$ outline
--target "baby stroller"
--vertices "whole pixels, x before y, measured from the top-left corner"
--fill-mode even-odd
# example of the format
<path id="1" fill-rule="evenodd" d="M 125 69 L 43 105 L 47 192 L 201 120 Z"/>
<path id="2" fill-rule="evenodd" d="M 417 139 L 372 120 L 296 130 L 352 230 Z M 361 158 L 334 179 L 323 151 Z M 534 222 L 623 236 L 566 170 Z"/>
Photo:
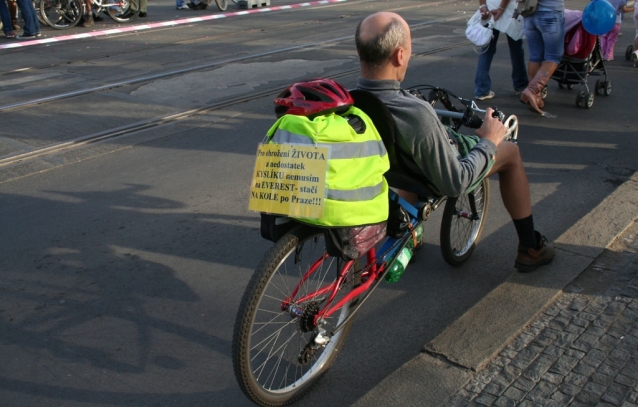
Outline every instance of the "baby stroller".
<path id="1" fill-rule="evenodd" d="M 582 12 L 574 12 L 573 18 L 578 18 L 573 24 L 568 25 L 568 12 L 566 9 L 566 20 L 565 51 L 558 67 L 551 78 L 558 82 L 560 89 L 571 89 L 576 85 L 581 85 L 585 88 L 580 91 L 576 98 L 576 107 L 591 108 L 594 102 L 594 94 L 609 96 L 612 89 L 612 83 L 608 78 L 603 59 L 599 37 L 589 33 L 584 28 L 581 22 Z M 587 81 L 589 76 L 603 76 L 605 79 L 597 79 L 595 86 L 595 92 L 590 91 Z"/>

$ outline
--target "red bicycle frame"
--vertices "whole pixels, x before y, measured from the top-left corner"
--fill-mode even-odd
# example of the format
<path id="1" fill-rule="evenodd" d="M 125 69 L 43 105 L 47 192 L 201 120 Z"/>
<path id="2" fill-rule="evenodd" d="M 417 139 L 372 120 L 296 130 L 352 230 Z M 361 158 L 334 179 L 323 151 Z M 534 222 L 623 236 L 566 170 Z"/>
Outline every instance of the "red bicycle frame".
<path id="1" fill-rule="evenodd" d="M 292 292 L 290 296 L 283 300 L 281 306 L 282 311 L 288 310 L 291 304 L 296 303 L 302 303 L 327 293 L 331 293 L 324 307 L 318 312 L 313 321 L 315 325 L 321 318 L 328 317 L 341 308 L 346 304 L 370 288 L 373 282 L 377 280 L 381 273 L 384 269 L 383 265 L 376 265 L 376 252 L 373 247 L 366 255 L 367 263 L 362 272 L 361 278 L 363 283 L 348 293 L 336 304 L 332 305 L 333 301 L 341 287 L 348 273 L 354 262 L 354 260 L 347 261 L 339 272 L 337 279 L 331 283 L 324 286 L 299 298 L 295 298 L 301 287 L 320 267 L 324 261 L 329 256 L 326 252 L 314 263 L 304 275 Z"/>

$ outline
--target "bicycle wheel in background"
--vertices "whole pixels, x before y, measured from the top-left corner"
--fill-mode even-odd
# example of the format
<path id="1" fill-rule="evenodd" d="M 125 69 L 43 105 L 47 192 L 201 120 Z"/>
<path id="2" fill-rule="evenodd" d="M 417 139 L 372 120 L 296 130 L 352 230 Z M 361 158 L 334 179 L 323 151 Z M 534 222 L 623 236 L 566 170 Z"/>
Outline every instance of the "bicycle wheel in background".
<path id="1" fill-rule="evenodd" d="M 129 22 L 133 20 L 138 16 L 140 11 L 138 6 L 139 2 L 134 0 L 106 0 L 103 2 L 103 6 L 105 9 L 107 14 L 115 21 L 120 23 L 124 23 Z"/>
<path id="2" fill-rule="evenodd" d="M 36 13 L 39 23 L 42 25 L 48 26 L 48 24 L 44 19 L 40 11 L 40 6 L 41 0 L 34 0 L 33 3 L 34 8 L 36 11 Z"/>
<path id="3" fill-rule="evenodd" d="M 226 11 L 227 7 L 227 0 L 215 0 L 215 2 L 220 11 Z"/>
<path id="4" fill-rule="evenodd" d="M 41 0 L 39 11 L 42 18 L 46 24 L 55 29 L 68 29 L 77 25 L 81 18 L 83 13 L 83 5 L 82 0 Z"/>
<path id="5" fill-rule="evenodd" d="M 352 319 L 323 347 L 316 345 L 314 339 L 318 335 L 313 320 L 318 311 L 323 308 L 331 292 L 316 293 L 318 289 L 335 281 L 343 261 L 326 255 L 323 231 L 305 226 L 298 226 L 285 235 L 268 251 L 256 270 L 243 296 L 235 324 L 232 346 L 233 364 L 236 377 L 244 393 L 255 403 L 266 406 L 279 406 L 292 402 L 302 396 L 332 364 L 342 347 L 351 327 Z M 329 333 L 350 314 L 351 302 L 327 318 L 322 327 Z M 353 269 L 361 267 L 351 267 L 344 282 L 344 287 L 336 292 L 335 304 L 351 289 L 355 281 Z M 318 267 L 314 273 L 306 274 L 313 265 Z M 289 305 L 287 300 L 292 299 Z"/>
<path id="6" fill-rule="evenodd" d="M 442 254 L 445 261 L 452 266 L 460 266 L 470 257 L 482 232 L 488 211 L 489 197 L 489 179 L 484 179 L 471 193 L 463 195 L 457 198 L 448 198 L 443 212 L 440 234 L 440 242 Z"/>

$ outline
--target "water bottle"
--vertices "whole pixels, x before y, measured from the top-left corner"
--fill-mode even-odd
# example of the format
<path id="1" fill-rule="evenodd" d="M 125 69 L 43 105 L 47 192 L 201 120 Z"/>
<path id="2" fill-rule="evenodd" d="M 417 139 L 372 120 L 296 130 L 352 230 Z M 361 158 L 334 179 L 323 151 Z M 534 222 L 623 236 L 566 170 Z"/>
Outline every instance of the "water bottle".
<path id="1" fill-rule="evenodd" d="M 423 243 L 423 236 L 424 230 L 423 225 L 422 223 L 418 225 L 415 230 L 416 234 L 416 245 L 415 249 L 421 247 Z"/>
<path id="2" fill-rule="evenodd" d="M 410 240 L 406 246 L 401 250 L 397 256 L 395 261 L 391 268 L 386 272 L 385 278 L 388 283 L 390 283 L 398 281 L 404 272 L 412 256 L 412 241 Z"/>

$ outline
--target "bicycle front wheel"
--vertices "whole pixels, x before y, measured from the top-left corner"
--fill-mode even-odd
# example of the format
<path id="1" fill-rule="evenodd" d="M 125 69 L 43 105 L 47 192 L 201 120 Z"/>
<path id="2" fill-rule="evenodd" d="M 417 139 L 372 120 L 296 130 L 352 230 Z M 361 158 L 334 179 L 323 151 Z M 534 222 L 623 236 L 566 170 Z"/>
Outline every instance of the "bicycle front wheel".
<path id="1" fill-rule="evenodd" d="M 83 13 L 83 7 L 82 0 L 41 0 L 39 7 L 40 16 L 47 25 L 55 29 L 68 29 L 77 25 L 81 18 Z"/>
<path id="2" fill-rule="evenodd" d="M 444 260 L 449 264 L 456 267 L 462 265 L 472 254 L 481 235 L 487 214 L 489 201 L 489 181 L 486 177 L 471 193 L 463 195 L 457 198 L 448 198 L 445 207 L 441 224 L 440 239 L 441 249 Z"/>
<path id="3" fill-rule="evenodd" d="M 227 8 L 227 0 L 215 0 L 215 2 L 220 11 L 225 11 Z"/>
<path id="4" fill-rule="evenodd" d="M 236 377 L 244 393 L 254 402 L 263 406 L 278 406 L 290 403 L 301 397 L 332 364 L 343 345 L 351 327 L 352 318 L 321 347 L 316 344 L 317 328 L 313 323 L 315 315 L 323 308 L 331 294 L 337 294 L 331 303 L 335 304 L 349 292 L 355 283 L 355 267 L 351 267 L 341 285 L 333 290 L 324 289 L 337 279 L 338 272 L 345 262 L 326 255 L 324 236 L 322 230 L 301 225 L 293 229 L 278 241 L 267 253 L 255 272 L 242 299 L 235 325 L 232 346 L 233 364 Z M 326 319 L 321 326 L 329 334 L 351 313 L 352 300 Z"/>
<path id="5" fill-rule="evenodd" d="M 106 10 L 107 14 L 115 21 L 120 23 L 124 23 L 129 22 L 135 19 L 139 14 L 139 2 L 134 0 L 111 0 L 103 2 L 103 6 Z"/>

